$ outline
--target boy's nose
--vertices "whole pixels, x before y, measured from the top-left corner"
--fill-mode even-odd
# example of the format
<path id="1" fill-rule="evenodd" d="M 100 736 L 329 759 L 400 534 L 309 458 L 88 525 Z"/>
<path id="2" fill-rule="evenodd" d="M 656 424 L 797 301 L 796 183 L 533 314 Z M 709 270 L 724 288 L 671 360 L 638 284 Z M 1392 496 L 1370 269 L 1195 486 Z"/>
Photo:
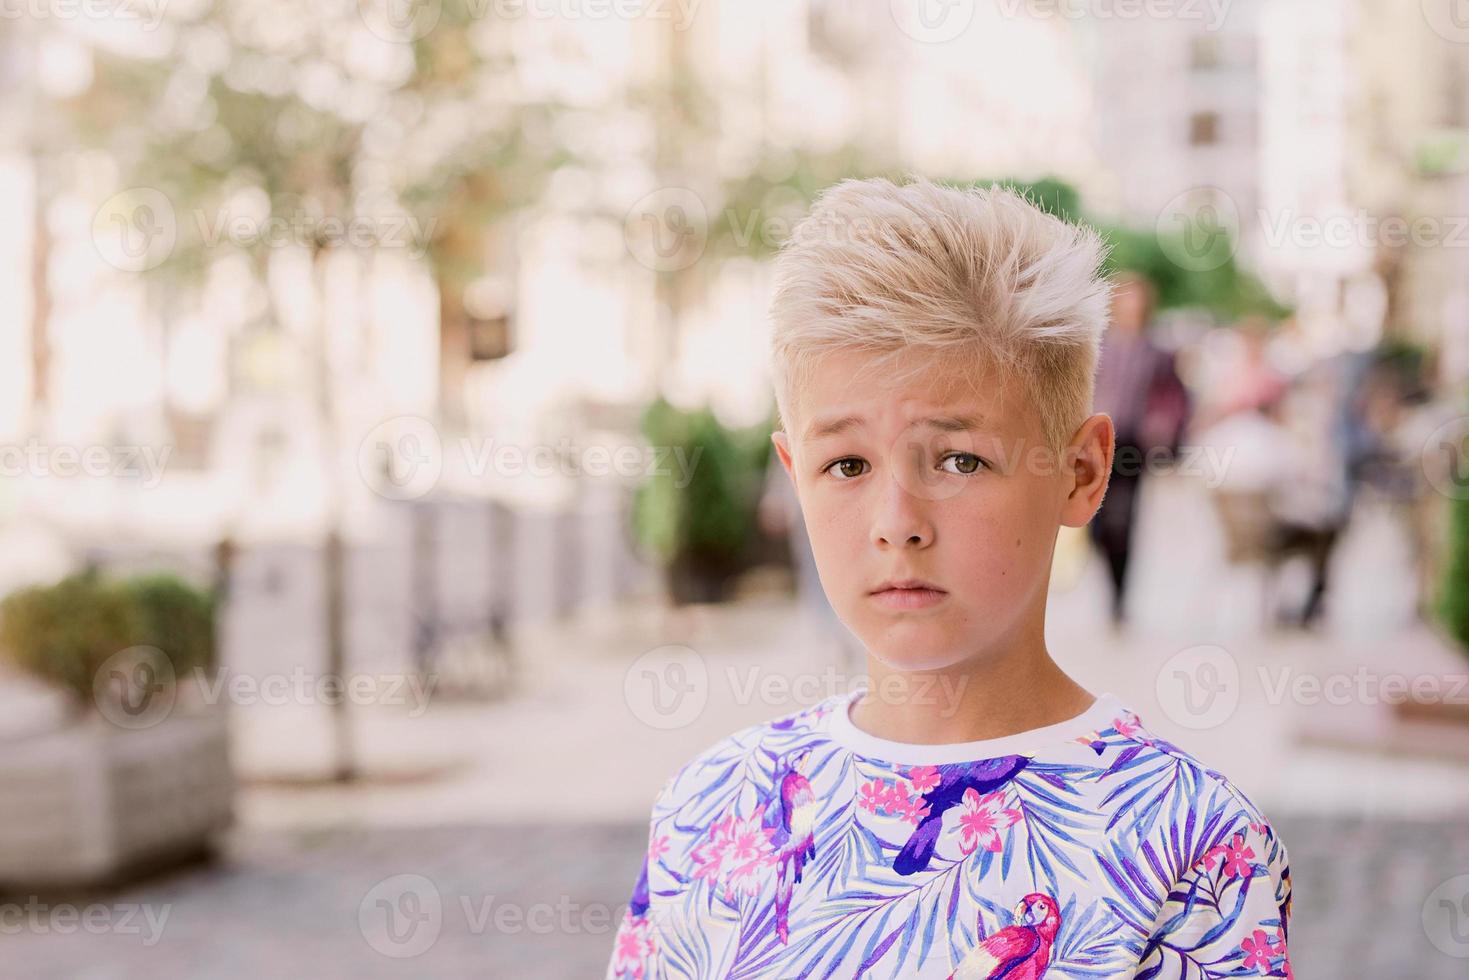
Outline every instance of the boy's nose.
<path id="1" fill-rule="evenodd" d="M 905 488 L 900 481 L 893 479 L 886 488 L 873 524 L 873 543 L 881 548 L 895 546 L 925 547 L 932 543 L 934 535 L 932 523 L 924 512 L 923 500 Z"/>

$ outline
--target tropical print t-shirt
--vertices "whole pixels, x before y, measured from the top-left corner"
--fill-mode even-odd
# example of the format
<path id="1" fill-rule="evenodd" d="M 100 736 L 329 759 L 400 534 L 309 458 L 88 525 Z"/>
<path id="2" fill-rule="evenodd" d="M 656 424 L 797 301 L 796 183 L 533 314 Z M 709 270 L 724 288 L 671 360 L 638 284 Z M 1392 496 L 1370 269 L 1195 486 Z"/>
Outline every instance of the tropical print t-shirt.
<path id="1" fill-rule="evenodd" d="M 871 978 L 1005 979 L 1291 977 L 1287 948 L 1291 887 L 1286 848 L 1257 808 L 1223 776 L 1144 728 L 1137 715 L 1108 693 L 1071 721 L 993 740 L 922 746 L 879 739 L 855 727 L 847 713 L 859 689 L 735 733 L 702 752 L 666 782 L 654 802 L 643 868 L 619 926 L 607 973 L 609 980 L 669 978 Z"/>

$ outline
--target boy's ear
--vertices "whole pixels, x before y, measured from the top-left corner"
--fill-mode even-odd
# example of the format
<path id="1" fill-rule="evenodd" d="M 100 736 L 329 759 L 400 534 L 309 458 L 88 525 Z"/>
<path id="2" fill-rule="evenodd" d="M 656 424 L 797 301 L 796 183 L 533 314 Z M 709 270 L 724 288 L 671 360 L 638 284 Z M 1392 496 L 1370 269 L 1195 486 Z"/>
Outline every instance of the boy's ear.
<path id="1" fill-rule="evenodd" d="M 1102 412 L 1089 417 L 1077 431 L 1068 447 L 1064 458 L 1063 471 L 1068 478 L 1069 489 L 1061 510 L 1061 523 L 1066 526 L 1081 527 L 1089 523 L 1101 505 L 1111 474 L 1115 449 L 1115 433 L 1111 418 Z"/>
<path id="2" fill-rule="evenodd" d="M 793 475 L 792 471 L 793 465 L 788 436 L 784 430 L 774 430 L 771 437 L 775 447 L 777 455 L 788 474 Z"/>

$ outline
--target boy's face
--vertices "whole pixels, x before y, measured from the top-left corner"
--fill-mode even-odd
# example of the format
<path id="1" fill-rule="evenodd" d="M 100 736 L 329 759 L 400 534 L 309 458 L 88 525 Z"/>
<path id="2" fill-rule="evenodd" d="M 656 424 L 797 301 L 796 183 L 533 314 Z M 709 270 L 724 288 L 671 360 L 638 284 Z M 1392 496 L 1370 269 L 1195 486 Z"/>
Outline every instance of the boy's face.
<path id="1" fill-rule="evenodd" d="M 875 383 L 872 374 L 857 376 L 867 357 L 858 351 L 825 356 L 791 407 L 791 431 L 772 434 L 779 457 L 794 480 L 822 584 L 837 614 L 878 660 L 897 670 L 942 670 L 1005 647 L 1029 629 L 1043 629 L 1044 604 L 1056 534 L 1060 525 L 1083 526 L 1099 507 L 1111 464 L 1112 425 L 1105 415 L 1093 415 L 1079 430 L 1062 456 L 1048 449 L 1039 418 L 1016 383 L 967 385 L 941 364 L 903 386 Z M 936 591 L 879 592 L 884 581 L 919 578 L 937 587 Z M 860 420 L 826 432 L 834 421 L 850 417 Z"/>

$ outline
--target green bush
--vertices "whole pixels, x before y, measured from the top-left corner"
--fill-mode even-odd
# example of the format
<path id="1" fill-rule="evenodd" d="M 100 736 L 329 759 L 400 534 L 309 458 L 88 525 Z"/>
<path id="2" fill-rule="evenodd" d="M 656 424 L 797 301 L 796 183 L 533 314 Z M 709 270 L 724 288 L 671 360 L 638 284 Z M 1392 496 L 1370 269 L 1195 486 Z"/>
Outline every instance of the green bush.
<path id="1" fill-rule="evenodd" d="M 145 645 L 158 648 L 169 658 L 177 676 L 196 666 L 211 667 L 214 662 L 214 598 L 169 575 L 151 575 L 115 580 L 91 570 L 69 576 L 53 584 L 24 587 L 0 600 L 0 655 L 29 673 L 64 690 L 83 703 L 92 703 L 95 674 L 110 657 L 127 648 Z"/>
<path id="2" fill-rule="evenodd" d="M 1449 634 L 1457 640 L 1465 652 L 1469 654 L 1469 497 L 1460 495 L 1450 500 L 1450 525 L 1448 550 L 1439 597 L 1439 614 Z M 1460 460 L 1454 460 L 1455 465 L 1463 465 Z"/>
<path id="3" fill-rule="evenodd" d="M 54 584 L 22 588 L 0 601 L 0 650 L 14 664 L 41 679 L 55 684 L 83 702 L 91 702 L 95 674 L 109 657 L 132 644 L 140 629 L 137 610 L 122 586 L 90 572 L 71 575 Z"/>
<path id="4" fill-rule="evenodd" d="M 161 573 L 132 578 L 122 584 L 139 617 L 140 630 L 136 642 L 158 648 L 167 655 L 178 677 L 195 669 L 210 670 L 215 666 L 215 600 L 211 593 L 195 588 L 173 574 Z"/>
<path id="5" fill-rule="evenodd" d="M 643 413 L 642 432 L 660 455 L 661 469 L 636 490 L 631 521 L 639 544 L 666 567 L 694 566 L 715 575 L 732 575 L 740 569 L 756 536 L 755 513 L 768 459 L 769 426 L 760 424 L 745 430 L 728 430 L 707 407 L 684 413 L 660 397 Z M 682 453 L 682 465 L 671 453 L 675 449 Z"/>

